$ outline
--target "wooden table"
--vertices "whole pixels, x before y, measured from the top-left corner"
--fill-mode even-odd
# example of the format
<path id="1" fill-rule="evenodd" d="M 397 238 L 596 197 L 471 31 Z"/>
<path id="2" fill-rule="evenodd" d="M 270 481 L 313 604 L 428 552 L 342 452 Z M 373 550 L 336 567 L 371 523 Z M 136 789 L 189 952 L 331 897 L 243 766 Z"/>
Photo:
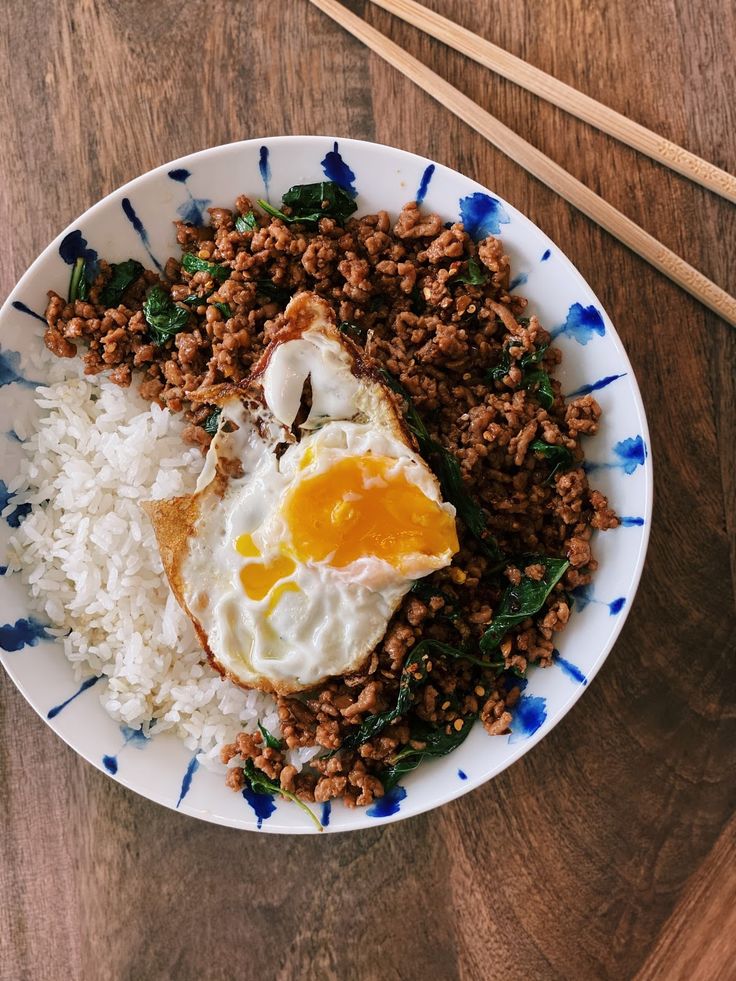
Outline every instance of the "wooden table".
<path id="1" fill-rule="evenodd" d="M 73 218 L 121 183 L 180 154 L 242 138 L 283 133 L 332 133 L 402 146 L 459 169 L 501 193 L 543 228 L 575 262 L 608 309 L 634 363 L 649 415 L 656 471 L 654 528 L 643 582 L 622 636 L 590 691 L 546 740 L 492 783 L 441 810 L 399 824 L 346 836 L 299 839 L 240 833 L 176 815 L 125 790 L 66 749 L 4 678 L 0 722 L 2 833 L 0 975 L 10 981 L 52 979 L 447 979 L 736 978 L 736 676 L 734 618 L 736 487 L 734 408 L 736 333 L 493 149 L 302 0 L 9 0 L 0 37 L 10 74 L 0 93 L 0 198 L 6 234 L 0 276 L 2 298 L 39 251 Z M 588 2 L 584 0 L 498 0 L 494 4 L 427 0 L 432 7 L 727 169 L 736 170 L 736 8 L 732 0 Z M 736 209 L 429 40 L 366 3 L 365 16 L 731 292 L 736 292 Z"/>

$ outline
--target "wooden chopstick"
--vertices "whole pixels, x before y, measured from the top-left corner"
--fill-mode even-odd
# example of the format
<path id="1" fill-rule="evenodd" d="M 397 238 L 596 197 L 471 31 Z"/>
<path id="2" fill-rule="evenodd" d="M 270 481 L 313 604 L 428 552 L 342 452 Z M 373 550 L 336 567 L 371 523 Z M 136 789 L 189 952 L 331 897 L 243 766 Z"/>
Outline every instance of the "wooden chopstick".
<path id="1" fill-rule="evenodd" d="M 465 55 L 540 97 L 645 154 L 662 164 L 698 183 L 736 204 L 736 177 L 539 69 L 413 0 L 371 0 L 375 4 Z"/>
<path id="2" fill-rule="evenodd" d="M 736 300 L 631 220 L 601 198 L 562 168 L 426 66 L 334 0 L 310 0 L 313 4 L 465 122 L 513 160 L 556 192 L 730 324 L 736 327 Z"/>

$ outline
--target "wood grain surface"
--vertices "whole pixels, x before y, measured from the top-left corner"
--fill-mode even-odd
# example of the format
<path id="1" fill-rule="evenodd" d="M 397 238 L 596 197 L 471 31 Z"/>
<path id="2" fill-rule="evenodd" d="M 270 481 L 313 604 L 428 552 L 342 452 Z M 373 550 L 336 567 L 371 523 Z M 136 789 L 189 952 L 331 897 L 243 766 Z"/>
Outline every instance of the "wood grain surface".
<path id="1" fill-rule="evenodd" d="M 649 417 L 655 464 L 655 520 L 642 585 L 622 636 L 589 692 L 537 748 L 488 785 L 438 811 L 384 828 L 341 836 L 300 839 L 241 833 L 178 816 L 127 791 L 81 760 L 43 724 L 4 677 L 0 701 L 0 976 L 10 981 L 194 979 L 438 979 L 731 979 L 736 977 L 736 680 L 734 590 L 736 579 L 736 334 L 367 52 L 303 0 L 5 0 L 0 41 L 5 82 L 0 91 L 0 210 L 5 231 L 0 268 L 2 298 L 49 240 L 92 203 L 125 181 L 181 154 L 237 139 L 286 133 L 326 133 L 387 142 L 434 158 L 494 188 L 544 229 L 577 264 L 615 321 L 638 375 Z M 428 5 L 726 169 L 736 171 L 736 8 L 732 0 L 497 0 L 493 3 L 427 0 Z M 736 208 L 365 4 L 352 3 L 355 9 L 725 288 L 736 293 Z"/>

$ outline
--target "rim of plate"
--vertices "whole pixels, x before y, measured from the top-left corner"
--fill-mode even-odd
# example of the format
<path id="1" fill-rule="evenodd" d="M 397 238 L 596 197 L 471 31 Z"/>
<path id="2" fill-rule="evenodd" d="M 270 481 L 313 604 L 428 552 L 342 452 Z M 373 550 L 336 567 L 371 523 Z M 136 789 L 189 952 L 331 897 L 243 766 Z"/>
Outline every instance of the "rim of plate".
<path id="1" fill-rule="evenodd" d="M 644 463 L 644 524 L 626 602 L 593 664 L 585 672 L 586 682 L 577 684 L 569 696 L 553 709 L 540 727 L 488 773 L 469 778 L 426 801 L 412 797 L 395 813 L 381 817 L 379 822 L 363 813 L 365 808 L 355 808 L 356 820 L 349 825 L 324 827 L 324 831 L 331 834 L 377 828 L 433 810 L 472 791 L 493 779 L 536 746 L 569 712 L 596 676 L 616 642 L 630 613 L 641 579 L 648 547 L 653 507 L 653 458 L 648 423 L 636 375 L 614 324 L 595 292 L 563 250 L 542 229 L 495 191 L 462 173 L 436 161 L 391 145 L 326 134 L 296 134 L 252 138 L 205 148 L 168 161 L 134 178 L 105 195 L 68 224 L 40 253 L 17 282 L 0 308 L 0 325 L 17 297 L 33 278 L 36 270 L 57 247 L 68 233 L 109 203 L 172 169 L 184 168 L 221 151 L 260 146 L 319 141 L 337 141 L 341 147 L 370 148 L 398 156 L 419 166 L 434 165 L 435 172 L 461 178 L 494 197 L 517 218 L 531 225 L 565 265 L 566 271 L 594 300 L 610 326 L 609 337 L 626 367 L 640 429 L 647 451 Z M 12 661 L 2 656 L 2 664 L 16 687 L 44 723 L 75 752 L 106 776 L 142 797 L 180 814 L 239 830 L 256 831 L 255 825 L 189 806 L 185 800 L 178 807 L 173 798 L 154 791 L 144 791 L 118 773 L 114 774 L 105 769 L 100 758 L 95 758 L 74 744 L 72 735 L 62 734 L 13 669 Z M 257 831 L 284 835 L 320 833 L 312 826 L 286 827 L 269 822 Z"/>

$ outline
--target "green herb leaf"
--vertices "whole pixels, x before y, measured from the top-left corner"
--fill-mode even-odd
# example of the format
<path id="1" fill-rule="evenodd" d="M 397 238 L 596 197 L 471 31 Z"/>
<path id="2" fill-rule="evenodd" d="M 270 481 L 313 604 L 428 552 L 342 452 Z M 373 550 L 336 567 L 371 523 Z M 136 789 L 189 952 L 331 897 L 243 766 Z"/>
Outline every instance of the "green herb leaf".
<path id="1" fill-rule="evenodd" d="M 470 494 L 465 486 L 458 461 L 453 455 L 432 438 L 403 386 L 386 369 L 379 369 L 380 373 L 388 386 L 403 397 L 407 405 L 406 416 L 407 425 L 416 438 L 422 455 L 427 459 L 437 476 L 445 498 L 455 506 L 456 510 L 468 529 L 479 542 L 489 556 L 498 561 L 502 560 L 502 554 L 496 542 L 486 529 L 485 519 L 480 507 Z"/>
<path id="2" fill-rule="evenodd" d="M 525 390 L 530 391 L 536 395 L 541 405 L 546 409 L 551 408 L 554 402 L 554 392 L 552 386 L 550 377 L 547 372 L 540 370 L 525 373 L 522 383 Z"/>
<path id="3" fill-rule="evenodd" d="M 226 320 L 231 318 L 233 316 L 232 311 L 228 304 L 220 302 L 217 302 L 213 304 L 220 312 Z"/>
<path id="4" fill-rule="evenodd" d="M 315 223 L 324 217 L 329 217 L 343 224 L 347 218 L 357 210 L 357 205 L 350 195 L 334 182 L 320 182 L 309 184 L 292 186 L 282 197 L 282 204 L 289 207 L 292 212 L 288 215 L 263 200 L 259 200 L 259 205 L 272 217 L 279 218 L 286 223 Z"/>
<path id="5" fill-rule="evenodd" d="M 524 370 L 534 364 L 538 364 L 542 362 L 549 345 L 545 343 L 534 351 L 525 353 L 519 360 L 520 367 Z"/>
<path id="6" fill-rule="evenodd" d="M 426 303 L 418 285 L 415 285 L 410 294 L 411 300 L 411 309 L 414 314 L 419 315 L 423 314 L 426 309 Z"/>
<path id="7" fill-rule="evenodd" d="M 486 378 L 487 381 L 502 381 L 508 374 L 511 368 L 511 360 L 508 348 L 504 346 L 498 364 L 488 371 Z"/>
<path id="8" fill-rule="evenodd" d="M 69 286 L 68 299 L 70 303 L 76 300 L 86 300 L 88 297 L 88 291 L 86 275 L 86 263 L 83 257 L 76 258 L 76 260 L 72 269 Z"/>
<path id="9" fill-rule="evenodd" d="M 142 273 L 144 268 L 141 263 L 133 259 L 129 259 L 123 262 L 111 265 L 111 276 L 99 294 L 99 302 L 107 308 L 117 307 L 121 301 L 122 296 L 131 285 Z"/>
<path id="10" fill-rule="evenodd" d="M 143 304 L 144 315 L 149 327 L 149 336 L 153 343 L 162 346 L 177 333 L 184 329 L 188 324 L 190 315 L 188 311 L 174 304 L 169 296 L 161 286 L 153 286 Z"/>
<path id="11" fill-rule="evenodd" d="M 259 226 L 258 224 L 257 217 L 253 211 L 249 211 L 244 215 L 238 215 L 235 221 L 235 227 L 238 232 L 244 233 L 257 230 Z"/>
<path id="12" fill-rule="evenodd" d="M 212 278 L 222 282 L 229 278 L 232 270 L 219 264 L 202 259 L 192 253 L 184 253 L 181 262 L 182 267 L 189 273 L 204 272 L 211 276 Z"/>
<path id="13" fill-rule="evenodd" d="M 266 279 L 257 281 L 256 285 L 258 293 L 284 306 L 287 304 L 291 296 L 291 292 L 288 288 L 277 285 L 271 280 Z"/>
<path id="14" fill-rule="evenodd" d="M 259 721 L 258 724 L 258 728 L 262 736 L 265 745 L 271 749 L 280 751 L 282 748 L 282 744 L 281 740 L 272 735 Z"/>
<path id="15" fill-rule="evenodd" d="M 385 792 L 391 790 L 407 773 L 413 771 L 424 759 L 444 756 L 454 751 L 467 737 L 472 729 L 474 720 L 471 716 L 463 719 L 463 727 L 458 731 L 450 723 L 440 726 L 430 726 L 425 723 L 419 723 L 411 730 L 411 739 L 425 744 L 423 749 L 416 749 L 409 745 L 405 747 L 392 758 L 382 776 Z M 447 732 L 448 724 L 451 730 Z"/>
<path id="16" fill-rule="evenodd" d="M 488 280 L 488 272 L 479 263 L 475 257 L 468 258 L 465 272 L 461 272 L 453 278 L 456 283 L 464 283 L 469 285 L 480 286 L 485 284 Z"/>
<path id="17" fill-rule="evenodd" d="M 527 555 L 522 560 L 525 566 L 536 564 L 543 565 L 545 570 L 543 578 L 538 581 L 523 575 L 518 585 L 510 584 L 505 591 L 498 609 L 480 641 L 481 652 L 490 652 L 498 646 L 505 635 L 512 627 L 539 612 L 554 587 L 562 577 L 569 566 L 569 560 L 535 555 Z"/>
<path id="18" fill-rule="evenodd" d="M 203 425 L 204 430 L 209 434 L 213 436 L 217 433 L 219 426 L 219 422 L 222 410 L 219 407 L 212 410 L 212 411 L 207 417 Z"/>
<path id="19" fill-rule="evenodd" d="M 343 321 L 338 325 L 338 329 L 344 334 L 350 337 L 355 341 L 362 343 L 364 336 L 364 329 L 348 321 Z"/>
<path id="20" fill-rule="evenodd" d="M 253 792 L 268 795 L 273 795 L 277 794 L 292 801 L 308 815 L 319 831 L 323 831 L 323 826 L 313 811 L 294 794 L 281 788 L 280 784 L 269 779 L 266 774 L 256 768 L 252 759 L 247 759 L 243 766 L 244 774 Z"/>
<path id="21" fill-rule="evenodd" d="M 390 709 L 367 717 L 362 724 L 349 731 L 342 743 L 340 749 L 353 750 L 375 736 L 387 726 L 405 714 L 411 706 L 413 693 L 417 686 L 427 679 L 428 673 L 427 665 L 431 663 L 431 652 L 435 651 L 442 655 L 461 660 L 466 660 L 485 669 L 497 671 L 497 663 L 493 660 L 483 660 L 463 650 L 427 637 L 414 646 L 407 656 L 402 671 L 396 705 Z"/>
<path id="22" fill-rule="evenodd" d="M 547 460 L 552 467 L 550 472 L 544 483 L 549 485 L 557 473 L 569 469 L 573 463 L 573 457 L 571 452 L 567 447 L 559 445 L 545 443 L 543 440 L 536 438 L 530 445 L 530 449 Z"/>
<path id="23" fill-rule="evenodd" d="M 425 579 L 420 579 L 415 581 L 410 591 L 419 597 L 423 602 L 428 603 L 434 597 L 440 597 L 444 602 L 446 606 L 452 607 L 457 603 L 454 598 Z M 437 614 L 450 621 L 456 621 L 460 614 L 456 611 L 447 614 L 443 607 Z"/>

